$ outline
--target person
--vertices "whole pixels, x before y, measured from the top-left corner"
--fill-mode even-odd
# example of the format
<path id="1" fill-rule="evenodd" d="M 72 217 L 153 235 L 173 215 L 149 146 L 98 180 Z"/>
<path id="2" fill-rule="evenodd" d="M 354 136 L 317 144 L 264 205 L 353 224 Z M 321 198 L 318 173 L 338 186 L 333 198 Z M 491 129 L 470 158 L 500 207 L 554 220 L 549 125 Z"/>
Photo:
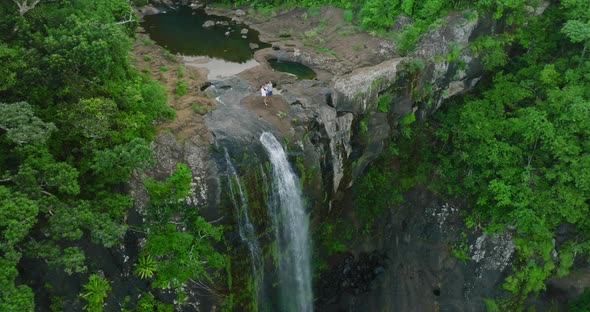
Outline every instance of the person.
<path id="1" fill-rule="evenodd" d="M 268 102 L 272 102 L 272 98 L 271 97 L 273 94 L 273 85 L 271 81 L 269 81 L 266 85 L 267 94 L 268 100 Z"/>
<path id="2" fill-rule="evenodd" d="M 264 105 L 267 106 L 268 106 L 267 101 L 267 91 L 266 86 L 262 85 L 260 87 L 261 94 L 263 98 L 264 102 Z"/>

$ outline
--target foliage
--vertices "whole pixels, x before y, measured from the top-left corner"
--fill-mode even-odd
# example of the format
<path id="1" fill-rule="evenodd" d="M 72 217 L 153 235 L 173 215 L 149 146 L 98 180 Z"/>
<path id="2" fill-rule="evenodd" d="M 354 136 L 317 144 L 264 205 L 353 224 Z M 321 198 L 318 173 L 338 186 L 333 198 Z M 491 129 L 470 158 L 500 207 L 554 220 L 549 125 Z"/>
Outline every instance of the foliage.
<path id="1" fill-rule="evenodd" d="M 340 222 L 335 224 L 331 223 L 323 223 L 320 228 L 320 236 L 323 247 L 327 252 L 328 256 L 338 252 L 342 252 L 347 250 L 347 246 L 346 246 L 342 236 L 343 233 L 341 231 L 343 226 L 342 222 Z M 347 237 L 349 241 L 352 237 Z"/>
<path id="2" fill-rule="evenodd" d="M 496 38 L 489 36 L 482 36 L 475 41 L 471 46 L 472 51 L 483 54 L 483 62 L 486 70 L 491 70 L 506 65 L 508 60 L 508 56 L 505 50 L 505 46 L 510 43 L 511 38 Z"/>
<path id="3" fill-rule="evenodd" d="M 483 300 L 486 307 L 486 311 L 489 312 L 499 312 L 501 311 L 497 304 L 495 300 L 488 298 L 484 298 Z"/>
<path id="4" fill-rule="evenodd" d="M 179 65 L 177 69 L 178 74 L 177 74 L 179 78 L 183 78 L 185 74 L 186 69 L 183 65 Z"/>
<path id="5" fill-rule="evenodd" d="M 180 288 L 182 284 L 190 279 L 196 279 L 209 276 L 206 270 L 205 264 L 210 267 L 215 268 L 223 268 L 225 259 L 213 249 L 209 239 L 220 241 L 221 229 L 214 227 L 199 216 L 190 225 L 192 231 L 196 231 L 197 236 L 187 231 L 179 230 L 174 224 L 165 224 L 159 231 L 148 234 L 148 238 L 143 250 L 146 253 L 152 254 L 158 260 L 156 264 L 156 269 L 158 273 L 153 283 L 157 287 L 163 288 L 170 286 L 176 288 Z"/>
<path id="6" fill-rule="evenodd" d="M 25 267 L 33 263 L 42 263 L 43 267 L 58 268 L 68 275 L 87 272 L 90 263 L 86 257 L 89 244 L 79 240 L 87 239 L 107 249 L 119 244 L 127 229 L 127 210 L 132 204 L 130 197 L 121 193 L 133 170 L 149 166 L 152 162 L 150 143 L 159 118 L 172 118 L 175 112 L 166 105 L 166 92 L 164 87 L 137 72 L 129 63 L 130 39 L 128 35 L 134 32 L 136 21 L 133 17 L 125 23 L 116 23 L 129 19 L 130 5 L 125 0 L 42 1 L 23 14 L 11 1 L 0 4 L 0 96 L 0 224 L 0 311 L 34 311 L 33 293 L 28 286 L 15 284 L 16 279 L 25 282 L 31 280 L 30 272 L 16 269 L 17 264 Z M 90 302 L 86 309 L 99 309 L 97 301 L 87 295 Z M 87 293 L 100 283 L 92 276 Z M 50 289 L 52 282 L 44 281 Z"/>
<path id="7" fill-rule="evenodd" d="M 569 302 L 568 303 L 567 311 L 574 312 L 586 312 L 590 311 L 590 289 L 585 289 L 583 293 L 577 298 L 576 299 Z"/>
<path id="8" fill-rule="evenodd" d="M 156 271 L 156 263 L 149 254 L 148 256 L 143 256 L 139 258 L 137 263 L 134 265 L 135 269 L 134 273 L 143 279 L 150 278 L 152 278 Z"/>
<path id="9" fill-rule="evenodd" d="M 150 293 L 142 293 L 140 298 L 137 304 L 136 311 L 139 312 L 151 312 L 155 311 L 162 312 L 172 312 L 174 307 L 172 304 L 166 304 L 156 300 L 154 296 Z"/>
<path id="10" fill-rule="evenodd" d="M 27 198 L 24 194 L 11 192 L 9 188 L 0 185 L 0 235 L 3 239 L 0 243 L 0 279 L 0 310 L 5 311 L 34 311 L 33 293 L 30 288 L 24 285 L 16 286 L 14 281 L 18 274 L 16 266 L 21 256 L 19 252 L 15 251 L 15 245 L 21 241 L 25 237 L 36 222 L 36 216 L 39 210 L 35 202 Z"/>
<path id="11" fill-rule="evenodd" d="M 180 97 L 181 96 L 187 93 L 187 86 L 186 81 L 182 80 L 178 80 L 180 81 L 177 81 L 175 89 L 175 94 Z"/>
<path id="12" fill-rule="evenodd" d="M 377 100 L 377 110 L 384 113 L 388 113 L 390 104 L 392 103 L 392 99 L 391 95 L 383 95 L 385 96 L 380 96 Z"/>
<path id="13" fill-rule="evenodd" d="M 201 103 L 197 102 L 193 102 L 191 105 L 191 108 L 197 113 L 201 115 L 204 115 L 209 112 L 209 109 L 203 106 Z"/>
<path id="14" fill-rule="evenodd" d="M 406 117 L 409 121 L 400 121 L 400 130 L 407 129 L 407 133 L 416 133 L 412 136 L 401 135 L 395 140 L 389 143 L 385 149 L 387 153 L 382 153 L 378 159 L 368 165 L 368 169 L 353 186 L 353 204 L 355 215 L 360 221 L 364 232 L 369 233 L 383 216 L 387 215 L 390 207 L 403 202 L 402 193 L 417 185 L 424 182 L 432 169 L 432 161 L 437 158 L 432 151 L 431 130 L 425 129 L 423 125 L 415 123 L 411 117 Z"/>
<path id="15" fill-rule="evenodd" d="M 48 140 L 51 133 L 57 130 L 54 124 L 44 122 L 36 116 L 31 105 L 26 102 L 19 102 L 10 104 L 4 103 L 0 103 L 0 130 L 6 131 L 7 139 L 18 145 L 41 143 L 42 144 Z"/>
<path id="16" fill-rule="evenodd" d="M 367 133 L 368 131 L 368 120 L 367 118 L 363 118 L 359 123 L 359 133 L 363 135 Z"/>
<path id="17" fill-rule="evenodd" d="M 191 279 L 211 278 L 207 268 L 219 269 L 224 267 L 224 256 L 216 252 L 211 242 L 219 242 L 223 231 L 222 227 L 216 227 L 206 221 L 182 201 L 190 192 L 190 185 L 192 178 L 190 168 L 182 163 L 178 163 L 175 171 L 164 181 L 159 181 L 149 178 L 144 182 L 151 199 L 150 208 L 151 212 L 146 223 L 148 231 L 147 240 L 141 252 L 142 257 L 153 257 L 154 261 L 153 266 L 158 273 L 153 282 L 153 286 L 163 288 L 171 286 L 177 290 L 181 289 L 182 284 Z M 172 217 L 182 221 L 182 225 L 171 221 Z"/>
<path id="18" fill-rule="evenodd" d="M 128 180 L 131 176 L 132 170 L 137 169 L 144 169 L 152 165 L 154 162 L 152 155 L 153 152 L 147 141 L 139 138 L 136 138 L 131 141 L 121 145 L 117 145 L 112 148 L 94 151 L 94 155 L 90 164 L 90 168 L 93 169 L 95 174 L 101 176 L 101 180 L 107 183 L 115 183 Z"/>
<path id="19" fill-rule="evenodd" d="M 354 193 L 354 205 L 357 216 L 366 224 L 373 224 L 376 218 L 382 216 L 388 207 L 402 200 L 400 191 L 393 182 L 395 175 L 391 170 L 386 169 L 387 162 L 382 161 L 371 167 L 367 173 L 358 181 L 356 187 L 353 189 Z"/>
<path id="20" fill-rule="evenodd" d="M 585 218 L 588 213 L 588 193 L 590 186 L 587 178 L 590 162 L 587 156 L 589 147 L 585 139 L 590 133 L 590 126 L 586 117 L 590 109 L 590 78 L 586 74 L 590 66 L 589 62 L 580 62 L 579 54 L 581 43 L 572 42 L 567 33 L 547 31 L 547 29 L 557 29 L 569 12 L 551 8 L 546 15 L 535 20 L 514 39 L 518 44 L 529 45 L 532 37 L 537 43 L 531 53 L 514 57 L 506 72 L 497 72 L 479 94 L 466 97 L 440 118 L 442 126 L 437 132 L 445 147 L 442 152 L 440 168 L 447 191 L 456 196 L 473 199 L 472 208 L 466 219 L 468 225 L 484 224 L 487 231 L 501 231 L 509 227 L 516 232 L 514 239 L 518 256 L 513 269 L 514 273 L 505 280 L 504 288 L 513 293 L 512 303 L 513 309 L 522 309 L 526 297 L 544 289 L 544 281 L 554 275 L 565 275 L 573 262 L 575 253 L 587 254 L 589 229 Z M 563 224 L 576 225 L 578 235 L 554 245 L 557 228 Z M 554 250 L 558 252 L 559 258 L 550 256 Z"/>
<path id="21" fill-rule="evenodd" d="M 170 204 L 176 204 L 190 194 L 190 183 L 192 179 L 191 169 L 185 163 L 177 163 L 176 170 L 164 181 L 158 181 L 152 178 L 148 178 L 144 182 L 151 198 L 151 203 L 155 206 L 162 206 Z"/>
<path id="22" fill-rule="evenodd" d="M 353 11 L 349 9 L 350 10 L 345 10 L 343 13 L 343 19 L 348 22 L 352 22 L 354 18 L 354 13 Z"/>
<path id="23" fill-rule="evenodd" d="M 103 311 L 103 306 L 104 300 L 108 295 L 108 293 L 111 289 L 111 287 L 108 280 L 98 276 L 97 274 L 93 274 L 89 277 L 89 281 L 83 286 L 83 292 L 82 297 L 88 301 L 88 304 L 83 308 L 87 311 L 92 312 L 99 312 Z"/>

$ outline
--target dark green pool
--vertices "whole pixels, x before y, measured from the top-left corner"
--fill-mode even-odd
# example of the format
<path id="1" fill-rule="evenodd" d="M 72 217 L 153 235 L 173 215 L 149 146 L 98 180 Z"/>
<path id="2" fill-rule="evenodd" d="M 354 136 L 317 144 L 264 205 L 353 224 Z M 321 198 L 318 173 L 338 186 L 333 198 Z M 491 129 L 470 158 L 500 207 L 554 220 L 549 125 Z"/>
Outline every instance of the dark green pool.
<path id="1" fill-rule="evenodd" d="M 286 72 L 295 75 L 300 79 L 312 79 L 316 77 L 316 73 L 310 68 L 302 64 L 296 62 L 286 61 L 282 61 L 275 59 L 268 60 L 271 67 L 276 71 Z"/>
<path id="2" fill-rule="evenodd" d="M 171 52 L 189 56 L 206 56 L 221 59 L 232 62 L 242 63 L 252 59 L 254 50 L 250 48 L 249 43 L 258 44 L 260 48 L 269 47 L 270 45 L 259 41 L 258 37 L 259 33 L 253 30 L 248 31 L 246 40 L 242 38 L 241 30 L 247 26 L 240 24 L 233 24 L 229 18 L 204 14 L 204 10 L 193 10 L 186 5 L 176 10 L 171 10 L 162 14 L 145 16 L 142 25 L 151 38 L 159 45 L 164 47 Z M 208 20 L 229 22 L 229 26 L 218 25 L 208 28 L 203 28 L 202 25 Z M 229 37 L 224 34 L 231 28 Z"/>

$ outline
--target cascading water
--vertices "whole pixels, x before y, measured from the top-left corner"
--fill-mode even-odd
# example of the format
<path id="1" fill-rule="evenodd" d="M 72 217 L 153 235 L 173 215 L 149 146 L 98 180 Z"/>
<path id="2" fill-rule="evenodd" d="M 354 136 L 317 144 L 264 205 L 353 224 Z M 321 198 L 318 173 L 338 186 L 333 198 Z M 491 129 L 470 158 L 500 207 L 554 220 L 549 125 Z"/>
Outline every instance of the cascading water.
<path id="1" fill-rule="evenodd" d="M 261 283 L 263 279 L 263 263 L 260 245 L 257 239 L 255 227 L 250 220 L 247 197 L 244 193 L 240 179 L 226 149 L 225 151 L 225 158 L 227 163 L 228 181 L 232 203 L 236 211 L 236 215 L 238 224 L 238 230 L 240 237 L 246 244 L 250 253 L 254 286 L 254 290 L 258 300 L 262 299 Z"/>
<path id="2" fill-rule="evenodd" d="M 270 158 L 272 171 L 272 192 L 269 201 L 269 212 L 274 223 L 277 243 L 282 311 L 309 312 L 313 311 L 310 260 L 310 241 L 308 235 L 308 221 L 303 204 L 298 180 L 292 171 L 284 151 L 281 145 L 271 133 L 263 132 L 260 139 Z"/>

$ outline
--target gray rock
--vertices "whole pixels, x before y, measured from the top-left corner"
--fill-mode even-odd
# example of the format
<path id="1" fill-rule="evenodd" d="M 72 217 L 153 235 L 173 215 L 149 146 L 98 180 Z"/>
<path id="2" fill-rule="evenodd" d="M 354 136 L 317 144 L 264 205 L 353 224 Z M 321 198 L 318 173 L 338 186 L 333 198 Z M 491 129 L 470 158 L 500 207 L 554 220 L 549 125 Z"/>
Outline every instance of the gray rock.
<path id="1" fill-rule="evenodd" d="M 204 8 L 205 5 L 199 1 L 190 1 L 192 2 L 189 5 L 192 9 L 197 10 L 195 9 L 200 9 Z"/>
<path id="2" fill-rule="evenodd" d="M 230 34 L 230 32 L 228 31 L 227 32 L 226 31 L 224 35 L 226 36 L 229 36 Z"/>
<path id="3" fill-rule="evenodd" d="M 246 12 L 240 9 L 239 9 L 235 11 L 235 16 L 241 17 L 246 15 Z"/>
<path id="4" fill-rule="evenodd" d="M 224 26 L 229 26 L 229 22 L 225 21 L 217 21 L 216 20 L 215 25 Z"/>
<path id="5" fill-rule="evenodd" d="M 202 26 L 204 28 L 209 28 L 215 26 L 215 22 L 211 20 L 209 20 L 205 22 Z"/>
<path id="6" fill-rule="evenodd" d="M 349 74 L 338 76 L 334 79 L 334 101 L 337 111 L 347 112 L 362 113 L 366 111 L 368 103 L 374 100 L 380 92 L 388 88 L 397 78 L 398 66 L 406 58 L 398 58 L 389 60 L 375 66 L 362 68 L 355 70 Z"/>
<path id="7" fill-rule="evenodd" d="M 244 28 L 242 29 L 241 29 L 240 33 L 244 35 L 248 33 L 248 29 Z"/>
<path id="8" fill-rule="evenodd" d="M 141 7 L 141 12 L 144 16 L 160 14 L 162 12 L 157 8 L 156 8 L 153 6 L 148 4 L 142 8 Z"/>
<path id="9" fill-rule="evenodd" d="M 399 14 L 395 19 L 394 23 L 392 27 L 395 30 L 401 30 L 406 26 L 412 24 L 413 22 L 412 18 L 411 18 L 406 15 L 402 13 L 403 14 Z"/>
<path id="10" fill-rule="evenodd" d="M 256 49 L 260 48 L 259 47 L 259 45 L 255 43 L 249 43 L 249 48 L 253 50 Z"/>

